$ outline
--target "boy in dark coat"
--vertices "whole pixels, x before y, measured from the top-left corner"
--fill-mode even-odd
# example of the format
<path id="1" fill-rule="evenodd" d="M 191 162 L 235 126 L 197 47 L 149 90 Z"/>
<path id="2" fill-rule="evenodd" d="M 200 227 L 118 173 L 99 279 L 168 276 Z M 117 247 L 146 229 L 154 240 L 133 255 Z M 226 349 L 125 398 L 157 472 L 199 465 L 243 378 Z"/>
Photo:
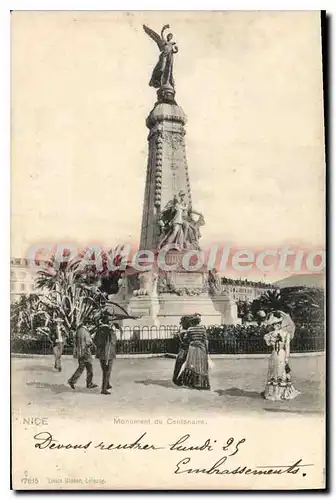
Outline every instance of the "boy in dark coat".
<path id="1" fill-rule="evenodd" d="M 54 317 L 53 322 L 50 328 L 50 336 L 52 344 L 54 357 L 54 367 L 57 371 L 61 372 L 62 369 L 61 364 L 61 358 L 65 342 L 62 330 L 63 324 L 63 319 Z"/>
<path id="2" fill-rule="evenodd" d="M 112 323 L 108 317 L 106 316 L 101 324 L 99 329 L 95 336 L 94 340 L 96 347 L 96 358 L 100 360 L 102 371 L 102 385 L 101 394 L 107 395 L 111 393 L 107 390 L 112 388 L 110 383 L 110 379 L 113 361 L 116 356 L 116 346 L 117 340 L 116 331 L 120 328 L 116 323 Z"/>

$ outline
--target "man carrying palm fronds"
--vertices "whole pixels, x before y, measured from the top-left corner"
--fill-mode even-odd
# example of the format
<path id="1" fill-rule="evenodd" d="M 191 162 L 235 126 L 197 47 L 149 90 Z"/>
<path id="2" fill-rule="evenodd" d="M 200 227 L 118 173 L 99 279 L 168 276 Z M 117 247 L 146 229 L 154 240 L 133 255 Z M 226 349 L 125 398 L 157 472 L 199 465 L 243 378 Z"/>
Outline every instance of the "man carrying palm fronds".
<path id="1" fill-rule="evenodd" d="M 93 383 L 92 351 L 94 348 L 94 344 L 92 340 L 89 332 L 83 323 L 78 326 L 75 337 L 75 355 L 78 360 L 78 367 L 72 376 L 68 381 L 68 383 L 72 389 L 75 389 L 75 385 L 85 369 L 87 373 L 86 380 L 86 385 L 88 389 L 96 388 L 98 385 Z"/>

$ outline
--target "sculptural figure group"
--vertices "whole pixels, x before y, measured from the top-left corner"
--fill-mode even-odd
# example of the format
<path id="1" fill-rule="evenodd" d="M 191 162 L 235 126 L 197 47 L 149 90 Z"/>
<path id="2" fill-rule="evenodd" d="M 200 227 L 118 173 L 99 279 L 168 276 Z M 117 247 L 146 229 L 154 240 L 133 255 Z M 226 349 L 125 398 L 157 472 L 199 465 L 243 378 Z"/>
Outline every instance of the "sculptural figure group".
<path id="1" fill-rule="evenodd" d="M 185 250 L 190 249 L 199 250 L 200 226 L 205 224 L 204 218 L 202 214 L 192 209 L 192 207 L 185 202 L 185 193 L 180 190 L 178 197 L 175 196 L 166 206 L 162 212 L 159 222 L 161 233 L 159 248 L 161 248 L 169 244 L 176 248 L 178 250 Z M 194 220 L 193 215 L 199 216 L 197 220 Z"/>

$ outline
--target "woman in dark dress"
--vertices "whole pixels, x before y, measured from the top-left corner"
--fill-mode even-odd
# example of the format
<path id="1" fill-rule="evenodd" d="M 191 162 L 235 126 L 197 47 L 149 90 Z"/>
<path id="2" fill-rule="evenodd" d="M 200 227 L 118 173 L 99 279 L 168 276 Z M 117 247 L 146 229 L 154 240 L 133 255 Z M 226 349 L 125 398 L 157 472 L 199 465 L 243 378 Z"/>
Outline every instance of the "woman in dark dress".
<path id="1" fill-rule="evenodd" d="M 179 376 L 180 371 L 182 366 L 186 359 L 188 352 L 189 344 L 188 340 L 187 331 L 190 325 L 190 316 L 183 316 L 180 321 L 181 329 L 179 333 L 179 338 L 180 342 L 179 351 L 176 360 L 173 375 L 173 383 L 178 386 L 182 386 L 182 382 Z"/>
<path id="2" fill-rule="evenodd" d="M 180 373 L 178 376 L 178 381 L 184 386 L 201 390 L 210 390 L 208 357 L 208 341 L 205 327 L 201 323 L 201 316 L 198 314 L 194 314 L 190 319 L 190 326 L 187 331 L 187 336 L 186 340 L 189 344 L 188 352 L 184 363 L 181 368 Z"/>

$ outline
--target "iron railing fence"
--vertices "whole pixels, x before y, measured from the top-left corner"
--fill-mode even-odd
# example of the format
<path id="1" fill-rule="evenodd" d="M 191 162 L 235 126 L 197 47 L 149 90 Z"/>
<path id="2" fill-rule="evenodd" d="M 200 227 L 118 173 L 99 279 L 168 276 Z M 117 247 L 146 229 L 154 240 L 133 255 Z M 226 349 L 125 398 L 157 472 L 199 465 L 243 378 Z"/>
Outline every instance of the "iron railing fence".
<path id="1" fill-rule="evenodd" d="M 117 341 L 117 354 L 152 354 L 177 353 L 179 348 L 178 326 L 162 326 L 124 327 Z M 265 344 L 262 331 L 258 336 L 256 330 L 249 332 L 242 329 L 234 330 L 227 328 L 213 326 L 208 328 L 209 348 L 210 354 L 256 354 L 268 353 L 271 349 Z M 324 330 L 318 324 L 315 328 L 310 325 L 306 330 L 299 329 L 291 343 L 291 352 L 322 352 L 325 348 L 325 341 Z M 11 343 L 11 353 L 52 354 L 52 346 L 50 340 L 46 337 L 38 339 L 13 337 Z M 73 343 L 70 341 L 64 348 L 64 354 L 73 354 Z"/>

